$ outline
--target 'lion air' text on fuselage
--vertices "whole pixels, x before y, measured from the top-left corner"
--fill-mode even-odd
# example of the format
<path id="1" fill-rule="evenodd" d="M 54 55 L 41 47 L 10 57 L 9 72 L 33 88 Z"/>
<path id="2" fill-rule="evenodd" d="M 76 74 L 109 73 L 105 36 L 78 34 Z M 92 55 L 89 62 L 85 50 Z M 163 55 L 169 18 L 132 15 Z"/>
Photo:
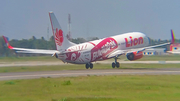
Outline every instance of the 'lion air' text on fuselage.
<path id="1" fill-rule="evenodd" d="M 143 44 L 143 41 L 144 43 L 143 37 L 136 38 L 132 38 L 132 36 L 128 37 L 130 38 L 130 40 L 127 38 L 125 38 L 126 47 L 136 46 L 137 45 Z"/>

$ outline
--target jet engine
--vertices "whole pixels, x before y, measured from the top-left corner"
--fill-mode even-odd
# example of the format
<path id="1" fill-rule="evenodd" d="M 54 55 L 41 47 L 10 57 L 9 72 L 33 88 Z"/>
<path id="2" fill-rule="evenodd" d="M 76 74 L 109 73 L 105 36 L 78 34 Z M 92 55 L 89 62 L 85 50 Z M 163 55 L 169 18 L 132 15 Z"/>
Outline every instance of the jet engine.
<path id="1" fill-rule="evenodd" d="M 139 59 L 143 57 L 143 52 L 142 51 L 139 51 L 135 52 L 129 53 L 126 55 L 128 60 L 130 60 L 130 61 Z"/>

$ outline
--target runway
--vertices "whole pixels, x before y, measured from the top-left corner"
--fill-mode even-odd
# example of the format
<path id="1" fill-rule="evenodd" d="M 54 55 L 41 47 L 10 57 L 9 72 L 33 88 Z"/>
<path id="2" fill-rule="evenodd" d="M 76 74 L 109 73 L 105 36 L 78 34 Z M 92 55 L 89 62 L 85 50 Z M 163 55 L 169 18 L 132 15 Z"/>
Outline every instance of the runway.
<path id="1" fill-rule="evenodd" d="M 97 70 L 84 70 L 70 70 L 54 71 L 38 72 L 26 72 L 10 73 L 0 73 L 0 80 L 5 80 L 22 79 L 26 79 L 41 78 L 45 78 L 62 77 L 69 77 L 84 76 L 101 75 L 164 75 L 162 74 L 169 75 L 180 75 L 180 68 L 172 68 L 150 69 L 145 68 L 143 69 L 113 69 Z"/>
<path id="2" fill-rule="evenodd" d="M 64 63 L 60 61 L 54 61 L 56 62 L 50 61 L 52 62 L 37 61 L 29 61 L 25 62 L 0 62 L 0 67 L 6 67 L 21 66 L 43 66 L 58 65 L 65 65 L 68 63 Z M 123 63 L 126 64 L 138 63 L 145 64 L 176 64 L 180 63 L 180 61 L 118 61 L 123 64 Z M 107 60 L 105 61 L 99 61 L 93 63 L 107 64 L 110 64 L 114 61 Z M 69 65 L 71 65 L 70 63 Z"/>

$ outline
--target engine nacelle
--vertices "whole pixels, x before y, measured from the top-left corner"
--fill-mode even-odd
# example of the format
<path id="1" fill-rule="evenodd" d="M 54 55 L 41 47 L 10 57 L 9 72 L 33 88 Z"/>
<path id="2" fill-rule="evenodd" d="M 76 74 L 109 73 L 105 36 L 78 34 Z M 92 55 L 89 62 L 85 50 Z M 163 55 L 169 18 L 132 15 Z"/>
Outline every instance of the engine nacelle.
<path id="1" fill-rule="evenodd" d="M 129 53 L 126 55 L 128 60 L 130 60 L 130 61 L 139 59 L 143 57 L 143 52 L 141 51 L 139 52 L 135 52 Z"/>

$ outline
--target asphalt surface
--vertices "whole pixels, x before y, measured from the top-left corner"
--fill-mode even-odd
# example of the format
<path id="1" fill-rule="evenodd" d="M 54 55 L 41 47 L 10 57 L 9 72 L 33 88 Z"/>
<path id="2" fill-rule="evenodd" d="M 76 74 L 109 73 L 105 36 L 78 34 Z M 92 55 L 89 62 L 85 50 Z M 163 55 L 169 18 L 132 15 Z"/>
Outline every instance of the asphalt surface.
<path id="1" fill-rule="evenodd" d="M 180 75 L 180 68 L 170 68 L 152 69 L 148 69 L 146 68 L 142 69 L 136 68 L 138 69 L 108 69 L 96 70 L 94 69 L 90 70 L 83 69 L 85 70 L 71 70 L 53 71 L 33 72 L 22 72 L 4 73 L 0 73 L 0 80 L 4 80 L 21 79 L 28 79 L 39 78 L 46 77 L 44 78 L 51 77 L 67 77 L 80 76 L 97 75 L 146 75 L 161 75 L 165 74 L 170 75 Z M 51 62 L 33 61 L 30 61 L 26 62 L 11 62 L 13 63 L 0 62 L 0 67 L 5 67 L 22 66 L 37 66 L 54 65 L 67 65 L 60 61 L 58 62 Z M 136 63 L 153 64 L 167 64 L 180 63 L 180 61 L 118 61 L 121 63 L 127 63 L 125 64 L 132 63 Z M 111 61 L 99 61 L 96 63 L 105 64 L 110 64 L 113 62 Z"/>
<path id="2" fill-rule="evenodd" d="M 180 75 L 180 68 L 172 68 L 150 69 L 144 68 L 140 69 L 139 68 L 135 69 L 114 69 L 98 70 L 89 70 L 91 69 L 85 70 L 70 70 L 54 71 L 37 72 L 24 72 L 8 73 L 0 73 L 0 80 L 5 80 L 22 79 L 29 79 L 38 78 L 59 77 L 68 77 L 81 76 L 98 75 L 164 75 L 162 74 L 171 75 Z"/>
<path id="3" fill-rule="evenodd" d="M 52 62 L 37 61 L 29 61 L 27 62 L 0 62 L 0 67 L 6 67 L 21 66 L 41 66 L 56 65 L 65 65 L 68 63 L 64 63 L 60 61 Z M 180 61 L 119 61 L 117 62 L 128 64 L 134 63 L 153 64 L 175 64 L 180 63 Z M 114 61 L 110 61 L 106 60 L 107 61 L 98 61 L 95 63 L 106 64 L 110 64 Z"/>

